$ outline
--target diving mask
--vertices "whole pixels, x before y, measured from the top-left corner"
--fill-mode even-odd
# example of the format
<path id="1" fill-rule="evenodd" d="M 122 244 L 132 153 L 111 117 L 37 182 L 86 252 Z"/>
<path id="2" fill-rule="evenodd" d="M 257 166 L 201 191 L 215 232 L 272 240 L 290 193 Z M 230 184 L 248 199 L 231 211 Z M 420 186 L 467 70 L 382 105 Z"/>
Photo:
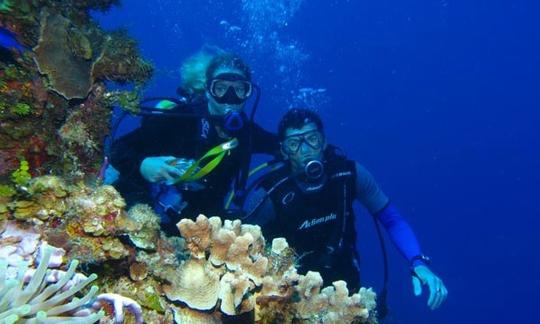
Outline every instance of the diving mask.
<path id="1" fill-rule="evenodd" d="M 252 92 L 252 85 L 250 81 L 246 80 L 244 76 L 234 73 L 224 73 L 218 75 L 209 81 L 207 85 L 208 91 L 217 103 L 222 104 L 238 105 L 244 103 L 250 96 Z"/>
<path id="2" fill-rule="evenodd" d="M 304 142 L 310 147 L 315 150 L 317 150 L 321 148 L 323 144 L 323 136 L 320 131 L 316 130 L 312 130 L 304 133 L 290 136 L 285 138 L 282 144 L 284 152 L 288 154 L 293 154 L 297 153 Z"/>

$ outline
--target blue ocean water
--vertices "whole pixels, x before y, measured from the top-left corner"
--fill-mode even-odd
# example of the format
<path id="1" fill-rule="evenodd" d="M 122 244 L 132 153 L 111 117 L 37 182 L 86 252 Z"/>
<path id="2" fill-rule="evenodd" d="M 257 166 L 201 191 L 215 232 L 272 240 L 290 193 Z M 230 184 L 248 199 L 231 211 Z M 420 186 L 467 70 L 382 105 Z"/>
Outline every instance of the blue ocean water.
<path id="1" fill-rule="evenodd" d="M 259 0 L 157 0 L 153 1 L 124 1 L 124 5 L 96 18 L 107 28 L 124 27 L 139 43 L 144 56 L 157 66 L 155 77 L 147 87 L 146 95 L 173 95 L 180 81 L 179 69 L 181 61 L 208 43 L 238 52 L 253 66 L 255 79 L 263 91 L 257 122 L 274 131 L 280 116 L 291 106 L 308 105 L 318 110 L 324 118 L 329 139 L 369 169 L 415 230 L 425 253 L 433 257 L 432 269 L 441 276 L 449 290 L 448 300 L 439 310 L 431 311 L 426 306 L 426 296 L 414 298 L 407 264 L 390 244 L 390 315 L 383 323 L 534 323 L 537 293 L 540 289 L 540 259 L 538 232 L 540 225 L 539 189 L 540 177 L 540 20 L 535 17 L 539 7 L 525 2 L 437 0 L 433 1 Z M 362 219 L 359 224 L 363 285 L 380 288 L 382 281 L 382 263 L 377 240 L 369 216 L 358 207 Z"/>

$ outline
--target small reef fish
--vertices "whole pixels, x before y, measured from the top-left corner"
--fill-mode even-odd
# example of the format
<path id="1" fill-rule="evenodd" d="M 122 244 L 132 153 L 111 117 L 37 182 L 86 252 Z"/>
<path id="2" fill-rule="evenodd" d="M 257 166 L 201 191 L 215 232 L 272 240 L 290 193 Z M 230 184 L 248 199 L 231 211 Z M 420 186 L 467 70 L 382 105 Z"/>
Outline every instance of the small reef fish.
<path id="1" fill-rule="evenodd" d="M 12 32 L 7 29 L 3 27 L 0 27 L 0 47 L 1 47 L 9 49 L 14 49 L 21 53 L 27 50 L 27 48 L 22 45 L 17 41 L 15 36 Z"/>

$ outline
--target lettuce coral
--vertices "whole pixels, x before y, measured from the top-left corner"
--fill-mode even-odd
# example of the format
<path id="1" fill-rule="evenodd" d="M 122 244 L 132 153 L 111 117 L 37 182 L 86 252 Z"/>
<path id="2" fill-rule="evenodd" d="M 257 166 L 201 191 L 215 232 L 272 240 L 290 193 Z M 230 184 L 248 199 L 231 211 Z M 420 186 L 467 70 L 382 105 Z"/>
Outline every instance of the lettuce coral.
<path id="1" fill-rule="evenodd" d="M 19 116 L 25 116 L 31 113 L 31 106 L 25 103 L 17 103 L 10 108 L 11 112 Z"/>
<path id="2" fill-rule="evenodd" d="M 22 160 L 18 169 L 13 172 L 11 176 L 13 182 L 18 185 L 25 185 L 30 181 L 31 177 L 30 173 L 29 172 L 29 165 L 28 161 L 24 160 Z"/>
<path id="3" fill-rule="evenodd" d="M 0 184 L 0 197 L 10 197 L 16 194 L 16 191 L 12 186 Z"/>

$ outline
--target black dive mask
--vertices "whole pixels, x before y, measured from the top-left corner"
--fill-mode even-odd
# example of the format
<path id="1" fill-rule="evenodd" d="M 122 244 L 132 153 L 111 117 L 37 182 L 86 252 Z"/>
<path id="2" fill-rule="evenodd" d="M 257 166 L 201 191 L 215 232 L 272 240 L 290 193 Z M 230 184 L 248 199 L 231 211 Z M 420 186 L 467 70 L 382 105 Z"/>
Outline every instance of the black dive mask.
<path id="1" fill-rule="evenodd" d="M 252 92 L 252 85 L 250 81 L 246 80 L 244 76 L 234 73 L 224 73 L 219 75 L 208 81 L 207 86 L 208 91 L 217 103 L 222 104 L 239 105 L 244 103 L 250 96 Z"/>
<path id="2" fill-rule="evenodd" d="M 239 105 L 245 102 L 245 99 L 242 99 L 237 96 L 235 91 L 230 87 L 229 87 L 224 95 L 220 97 L 212 95 L 215 101 L 220 104 L 224 104 Z"/>

